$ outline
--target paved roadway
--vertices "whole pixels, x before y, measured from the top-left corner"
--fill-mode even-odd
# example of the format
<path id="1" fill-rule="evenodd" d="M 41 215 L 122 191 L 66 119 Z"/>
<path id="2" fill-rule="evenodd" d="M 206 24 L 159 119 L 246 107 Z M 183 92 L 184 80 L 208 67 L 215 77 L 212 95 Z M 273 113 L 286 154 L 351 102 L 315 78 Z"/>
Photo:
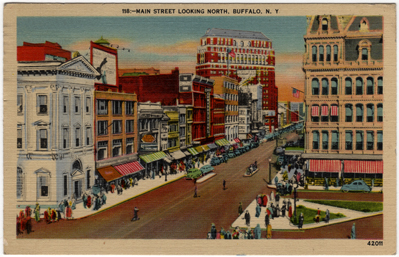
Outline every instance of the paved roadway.
<path id="1" fill-rule="evenodd" d="M 79 220 L 60 221 L 52 224 L 39 223 L 33 222 L 34 232 L 29 235 L 25 233 L 18 238 L 125 238 L 148 239 L 198 239 L 205 238 L 213 222 L 219 231 L 221 227 L 228 229 L 238 215 L 238 204 L 242 201 L 244 210 L 251 202 L 258 193 L 271 193 L 267 186 L 269 165 L 268 160 L 275 147 L 275 140 L 263 144 L 257 148 L 239 157 L 230 160 L 225 164 L 220 165 L 215 168 L 216 176 L 205 182 L 197 185 L 199 198 L 193 198 L 194 192 L 194 186 L 193 181 L 182 179 L 162 187 L 103 212 L 93 216 Z M 258 164 L 259 170 L 253 177 L 243 177 L 245 169 L 256 160 Z M 289 238 L 298 232 L 280 232 L 276 231 L 273 237 Z M 140 209 L 139 214 L 140 220 L 131 222 L 135 205 Z M 307 236 L 311 237 L 321 235 L 317 232 L 302 232 L 300 237 Z M 342 238 L 343 234 L 333 232 L 332 237 Z M 222 184 L 223 179 L 227 181 L 227 189 L 223 191 Z M 297 134 L 289 134 L 287 139 L 294 139 Z M 382 225 L 382 221 L 372 219 L 373 223 Z"/>

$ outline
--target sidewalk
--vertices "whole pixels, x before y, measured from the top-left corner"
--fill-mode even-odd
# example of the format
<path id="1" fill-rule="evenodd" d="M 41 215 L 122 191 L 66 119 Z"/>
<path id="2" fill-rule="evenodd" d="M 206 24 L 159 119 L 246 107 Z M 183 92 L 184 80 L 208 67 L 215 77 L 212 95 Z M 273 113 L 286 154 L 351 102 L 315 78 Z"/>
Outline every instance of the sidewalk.
<path id="1" fill-rule="evenodd" d="M 334 219 L 331 219 L 328 224 L 323 221 L 318 223 L 304 224 L 302 229 L 311 229 L 330 225 L 344 222 L 356 219 L 382 214 L 384 212 L 369 212 L 371 213 L 357 211 L 331 206 L 308 202 L 306 202 L 301 199 L 297 202 L 297 206 L 302 205 L 308 208 L 317 210 L 317 208 L 323 211 L 327 209 L 332 213 L 343 213 L 346 217 Z M 256 211 L 256 199 L 244 210 L 243 214 L 236 219 L 230 227 L 236 228 L 234 227 L 238 226 L 241 228 L 247 228 L 247 226 L 244 217 L 246 210 L 248 210 L 250 214 L 250 225 L 252 229 L 256 227 L 258 223 L 263 231 L 266 229 L 265 223 L 265 219 L 266 207 L 261 207 L 261 213 L 259 218 L 255 217 Z M 299 228 L 288 221 L 288 210 L 285 217 L 280 217 L 272 219 L 270 217 L 270 222 L 273 230 L 295 230 Z M 280 198 L 280 207 L 283 201 Z"/>

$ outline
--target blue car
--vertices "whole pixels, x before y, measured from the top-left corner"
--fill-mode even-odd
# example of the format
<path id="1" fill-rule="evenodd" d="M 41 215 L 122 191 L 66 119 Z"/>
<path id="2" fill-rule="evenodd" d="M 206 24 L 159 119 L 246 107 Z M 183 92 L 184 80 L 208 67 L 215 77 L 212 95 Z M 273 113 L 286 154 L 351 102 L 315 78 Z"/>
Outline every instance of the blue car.
<path id="1" fill-rule="evenodd" d="M 371 187 L 370 187 L 362 180 L 356 180 L 352 182 L 353 183 L 343 185 L 341 189 L 343 192 L 356 191 L 371 192 Z"/>

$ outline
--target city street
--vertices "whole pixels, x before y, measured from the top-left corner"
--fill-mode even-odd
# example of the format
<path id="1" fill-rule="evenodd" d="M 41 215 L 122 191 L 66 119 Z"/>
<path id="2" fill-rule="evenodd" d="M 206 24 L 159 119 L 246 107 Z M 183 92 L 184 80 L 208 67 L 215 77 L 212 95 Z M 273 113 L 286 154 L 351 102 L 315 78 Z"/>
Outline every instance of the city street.
<path id="1" fill-rule="evenodd" d="M 245 154 L 230 160 L 226 163 L 215 167 L 216 176 L 205 182 L 198 185 L 198 198 L 194 198 L 194 183 L 190 180 L 182 179 L 157 189 L 100 213 L 83 219 L 66 221 L 64 220 L 51 224 L 33 222 L 33 233 L 20 235 L 19 238 L 120 238 L 155 239 L 185 239 L 189 238 L 196 239 L 206 238 L 207 233 L 210 229 L 211 223 L 215 223 L 217 230 L 223 229 L 230 229 L 231 225 L 238 216 L 238 206 L 241 201 L 244 209 L 253 201 L 257 194 L 270 192 L 266 185 L 268 180 L 269 166 L 268 160 L 275 147 L 275 140 L 265 143 Z M 329 231 L 335 231 L 327 237 L 345 238 L 349 232 L 342 228 L 351 226 L 348 222 L 304 232 L 277 231 L 273 232 L 273 238 L 299 238 L 306 238 L 319 237 Z M 382 215 L 365 219 L 370 225 L 359 224 L 359 230 L 363 225 L 370 230 L 364 229 L 363 235 L 369 238 L 375 237 L 374 230 L 378 230 L 382 222 Z M 258 164 L 259 170 L 253 177 L 243 177 L 245 169 L 256 160 Z M 139 214 L 140 220 L 131 222 L 135 205 L 140 209 Z M 331 193 L 332 198 L 339 198 L 343 193 Z M 294 140 L 297 134 L 289 134 L 288 139 Z M 227 183 L 227 189 L 223 190 L 222 183 L 225 179 Z M 366 198 L 371 195 L 377 194 L 366 194 Z M 344 195 L 354 195 L 349 193 Z"/>

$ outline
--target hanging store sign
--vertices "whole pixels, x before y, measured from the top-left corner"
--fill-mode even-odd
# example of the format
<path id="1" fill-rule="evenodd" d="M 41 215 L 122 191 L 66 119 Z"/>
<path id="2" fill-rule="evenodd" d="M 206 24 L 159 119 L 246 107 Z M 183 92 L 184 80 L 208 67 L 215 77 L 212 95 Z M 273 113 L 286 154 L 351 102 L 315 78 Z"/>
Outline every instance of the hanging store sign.
<path id="1" fill-rule="evenodd" d="M 205 89 L 206 99 L 206 125 L 207 129 L 206 131 L 206 135 L 208 138 L 211 134 L 211 130 L 210 117 L 211 115 L 210 110 L 211 106 L 210 95 L 212 89 L 207 88 Z"/>

